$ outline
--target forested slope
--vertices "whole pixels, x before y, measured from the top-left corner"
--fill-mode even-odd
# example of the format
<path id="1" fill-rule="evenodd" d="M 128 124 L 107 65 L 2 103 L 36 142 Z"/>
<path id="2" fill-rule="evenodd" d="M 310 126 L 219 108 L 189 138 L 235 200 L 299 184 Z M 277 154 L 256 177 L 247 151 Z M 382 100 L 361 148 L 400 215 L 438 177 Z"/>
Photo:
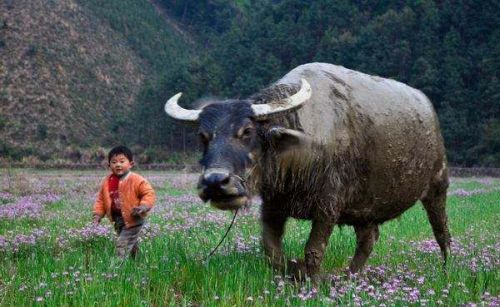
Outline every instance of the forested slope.
<path id="1" fill-rule="evenodd" d="M 130 123 L 136 120 L 137 97 L 146 82 L 158 80 L 159 71 L 168 71 L 170 64 L 179 62 L 189 54 L 186 41 L 180 34 L 166 26 L 164 19 L 148 1 L 79 1 L 75 0 L 63 1 L 34 1 L 22 0 L 18 1 L 4 1 L 0 3 L 0 129 L 2 136 L 0 143 L 0 153 L 3 158 L 21 159 L 27 157 L 40 160 L 55 159 L 90 160 L 103 152 L 99 148 L 130 140 L 134 134 Z M 175 53 L 171 51 L 180 49 L 184 51 Z"/>
<path id="2" fill-rule="evenodd" d="M 500 166 L 500 84 L 498 78 L 500 67 L 500 8 L 498 2 L 473 0 L 465 1 L 380 1 L 226 0 L 122 0 L 89 0 L 53 1 L 45 0 L 38 4 L 27 1 L 8 1 L 1 3 L 0 56 L 1 108 L 0 127 L 3 138 L 0 147 L 2 156 L 16 158 L 31 154 L 41 159 L 65 157 L 64 150 L 84 152 L 89 148 L 125 142 L 144 155 L 144 161 L 163 161 L 174 151 L 196 148 L 195 130 L 169 120 L 162 111 L 165 100 L 179 91 L 185 92 L 181 102 L 188 105 L 205 96 L 244 97 L 275 80 L 297 65 L 315 61 L 329 62 L 368 73 L 402 81 L 422 90 L 431 98 L 438 112 L 451 164 L 459 166 Z M 46 153 L 39 147 L 46 144 Z"/>
<path id="3" fill-rule="evenodd" d="M 455 165 L 500 166 L 500 85 L 498 77 L 500 64 L 500 2 L 472 0 L 466 1 L 342 1 L 319 0 L 313 1 L 290 0 L 274 1 L 265 0 L 251 1 L 183 1 L 163 0 L 163 4 L 180 20 L 197 32 L 204 33 L 205 43 L 213 48 L 203 65 L 206 75 L 216 75 L 216 78 L 207 78 L 206 88 L 221 95 L 244 96 L 276 79 L 297 65 L 314 61 L 329 62 L 368 73 L 398 80 L 422 90 L 430 97 L 438 111 L 450 161 Z M 201 79 L 197 73 L 189 78 Z"/>

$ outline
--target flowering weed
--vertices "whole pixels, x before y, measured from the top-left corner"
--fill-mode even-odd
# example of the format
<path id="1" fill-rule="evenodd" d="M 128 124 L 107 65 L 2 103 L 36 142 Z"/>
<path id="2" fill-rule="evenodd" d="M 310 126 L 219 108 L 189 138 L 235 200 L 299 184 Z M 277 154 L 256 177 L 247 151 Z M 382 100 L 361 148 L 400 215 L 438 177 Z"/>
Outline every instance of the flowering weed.
<path id="1" fill-rule="evenodd" d="M 356 246 L 352 227 L 336 228 L 331 236 L 322 269 L 322 280 L 318 285 L 308 281 L 298 284 L 269 267 L 260 245 L 259 200 L 238 214 L 235 226 L 217 252 L 207 262 L 203 260 L 223 235 L 231 220 L 231 213 L 219 211 L 200 201 L 193 190 L 198 175 L 166 172 L 140 172 L 154 185 L 159 199 L 141 235 L 139 258 L 122 263 L 115 258 L 113 227 L 108 221 L 95 228 L 91 223 L 91 209 L 103 172 L 10 170 L 0 170 L 2 177 L 0 184 L 0 300 L 2 306 L 48 305 L 53 306 L 85 306 L 97 303 L 104 306 L 128 305 L 137 306 L 248 306 L 289 305 L 312 306 L 348 305 L 355 306 L 457 306 L 498 306 L 500 302 L 499 268 L 500 264 L 500 180 L 492 178 L 453 179 L 448 195 L 447 212 L 453 239 L 451 257 L 444 271 L 440 255 L 424 210 L 419 203 L 400 218 L 381 225 L 380 238 L 364 272 L 349 276 L 344 272 Z M 289 221 L 284 244 L 286 254 L 293 258 L 303 258 L 303 249 L 310 227 L 310 221 Z"/>

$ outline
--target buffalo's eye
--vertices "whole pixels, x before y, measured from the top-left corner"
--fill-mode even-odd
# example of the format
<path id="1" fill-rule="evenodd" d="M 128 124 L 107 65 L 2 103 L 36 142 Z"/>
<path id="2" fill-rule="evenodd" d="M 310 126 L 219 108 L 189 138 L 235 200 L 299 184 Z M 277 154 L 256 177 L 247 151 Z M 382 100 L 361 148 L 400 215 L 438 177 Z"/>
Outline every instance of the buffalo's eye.
<path id="1" fill-rule="evenodd" d="M 243 137 L 247 137 L 251 136 L 253 130 L 251 129 L 253 128 L 245 128 L 243 131 L 242 135 Z"/>
<path id="2" fill-rule="evenodd" d="M 207 133 L 202 131 L 201 130 L 198 134 L 199 137 L 201 142 L 205 145 L 210 141 L 210 135 Z"/>
<path id="3" fill-rule="evenodd" d="M 238 134 L 238 137 L 242 139 L 248 138 L 252 136 L 253 131 L 253 127 L 246 127 L 242 129 L 241 129 Z"/>

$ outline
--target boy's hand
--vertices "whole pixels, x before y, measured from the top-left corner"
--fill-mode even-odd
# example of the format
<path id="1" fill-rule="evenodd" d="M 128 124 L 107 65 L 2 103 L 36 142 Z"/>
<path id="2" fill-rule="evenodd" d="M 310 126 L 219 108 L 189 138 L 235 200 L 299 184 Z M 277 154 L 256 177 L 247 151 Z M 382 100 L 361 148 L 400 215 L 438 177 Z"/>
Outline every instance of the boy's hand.
<path id="1" fill-rule="evenodd" d="M 143 215 L 151 209 L 148 206 L 144 205 L 140 205 L 140 206 L 133 208 L 132 213 L 133 216 L 138 217 L 142 216 Z"/>
<path id="2" fill-rule="evenodd" d="M 100 224 L 101 218 L 99 215 L 94 215 L 93 222 L 94 225 L 96 225 Z"/>

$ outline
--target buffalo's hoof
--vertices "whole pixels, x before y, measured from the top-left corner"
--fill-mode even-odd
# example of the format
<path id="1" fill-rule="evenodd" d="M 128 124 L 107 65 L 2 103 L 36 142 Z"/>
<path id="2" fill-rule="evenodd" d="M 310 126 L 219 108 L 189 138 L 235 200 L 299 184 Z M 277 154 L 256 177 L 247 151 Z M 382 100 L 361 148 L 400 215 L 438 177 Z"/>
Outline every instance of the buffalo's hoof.
<path id="1" fill-rule="evenodd" d="M 286 269 L 287 274 L 291 279 L 297 282 L 302 282 L 306 280 L 307 276 L 307 268 L 305 263 L 304 260 L 289 260 L 287 264 L 287 271 Z"/>

